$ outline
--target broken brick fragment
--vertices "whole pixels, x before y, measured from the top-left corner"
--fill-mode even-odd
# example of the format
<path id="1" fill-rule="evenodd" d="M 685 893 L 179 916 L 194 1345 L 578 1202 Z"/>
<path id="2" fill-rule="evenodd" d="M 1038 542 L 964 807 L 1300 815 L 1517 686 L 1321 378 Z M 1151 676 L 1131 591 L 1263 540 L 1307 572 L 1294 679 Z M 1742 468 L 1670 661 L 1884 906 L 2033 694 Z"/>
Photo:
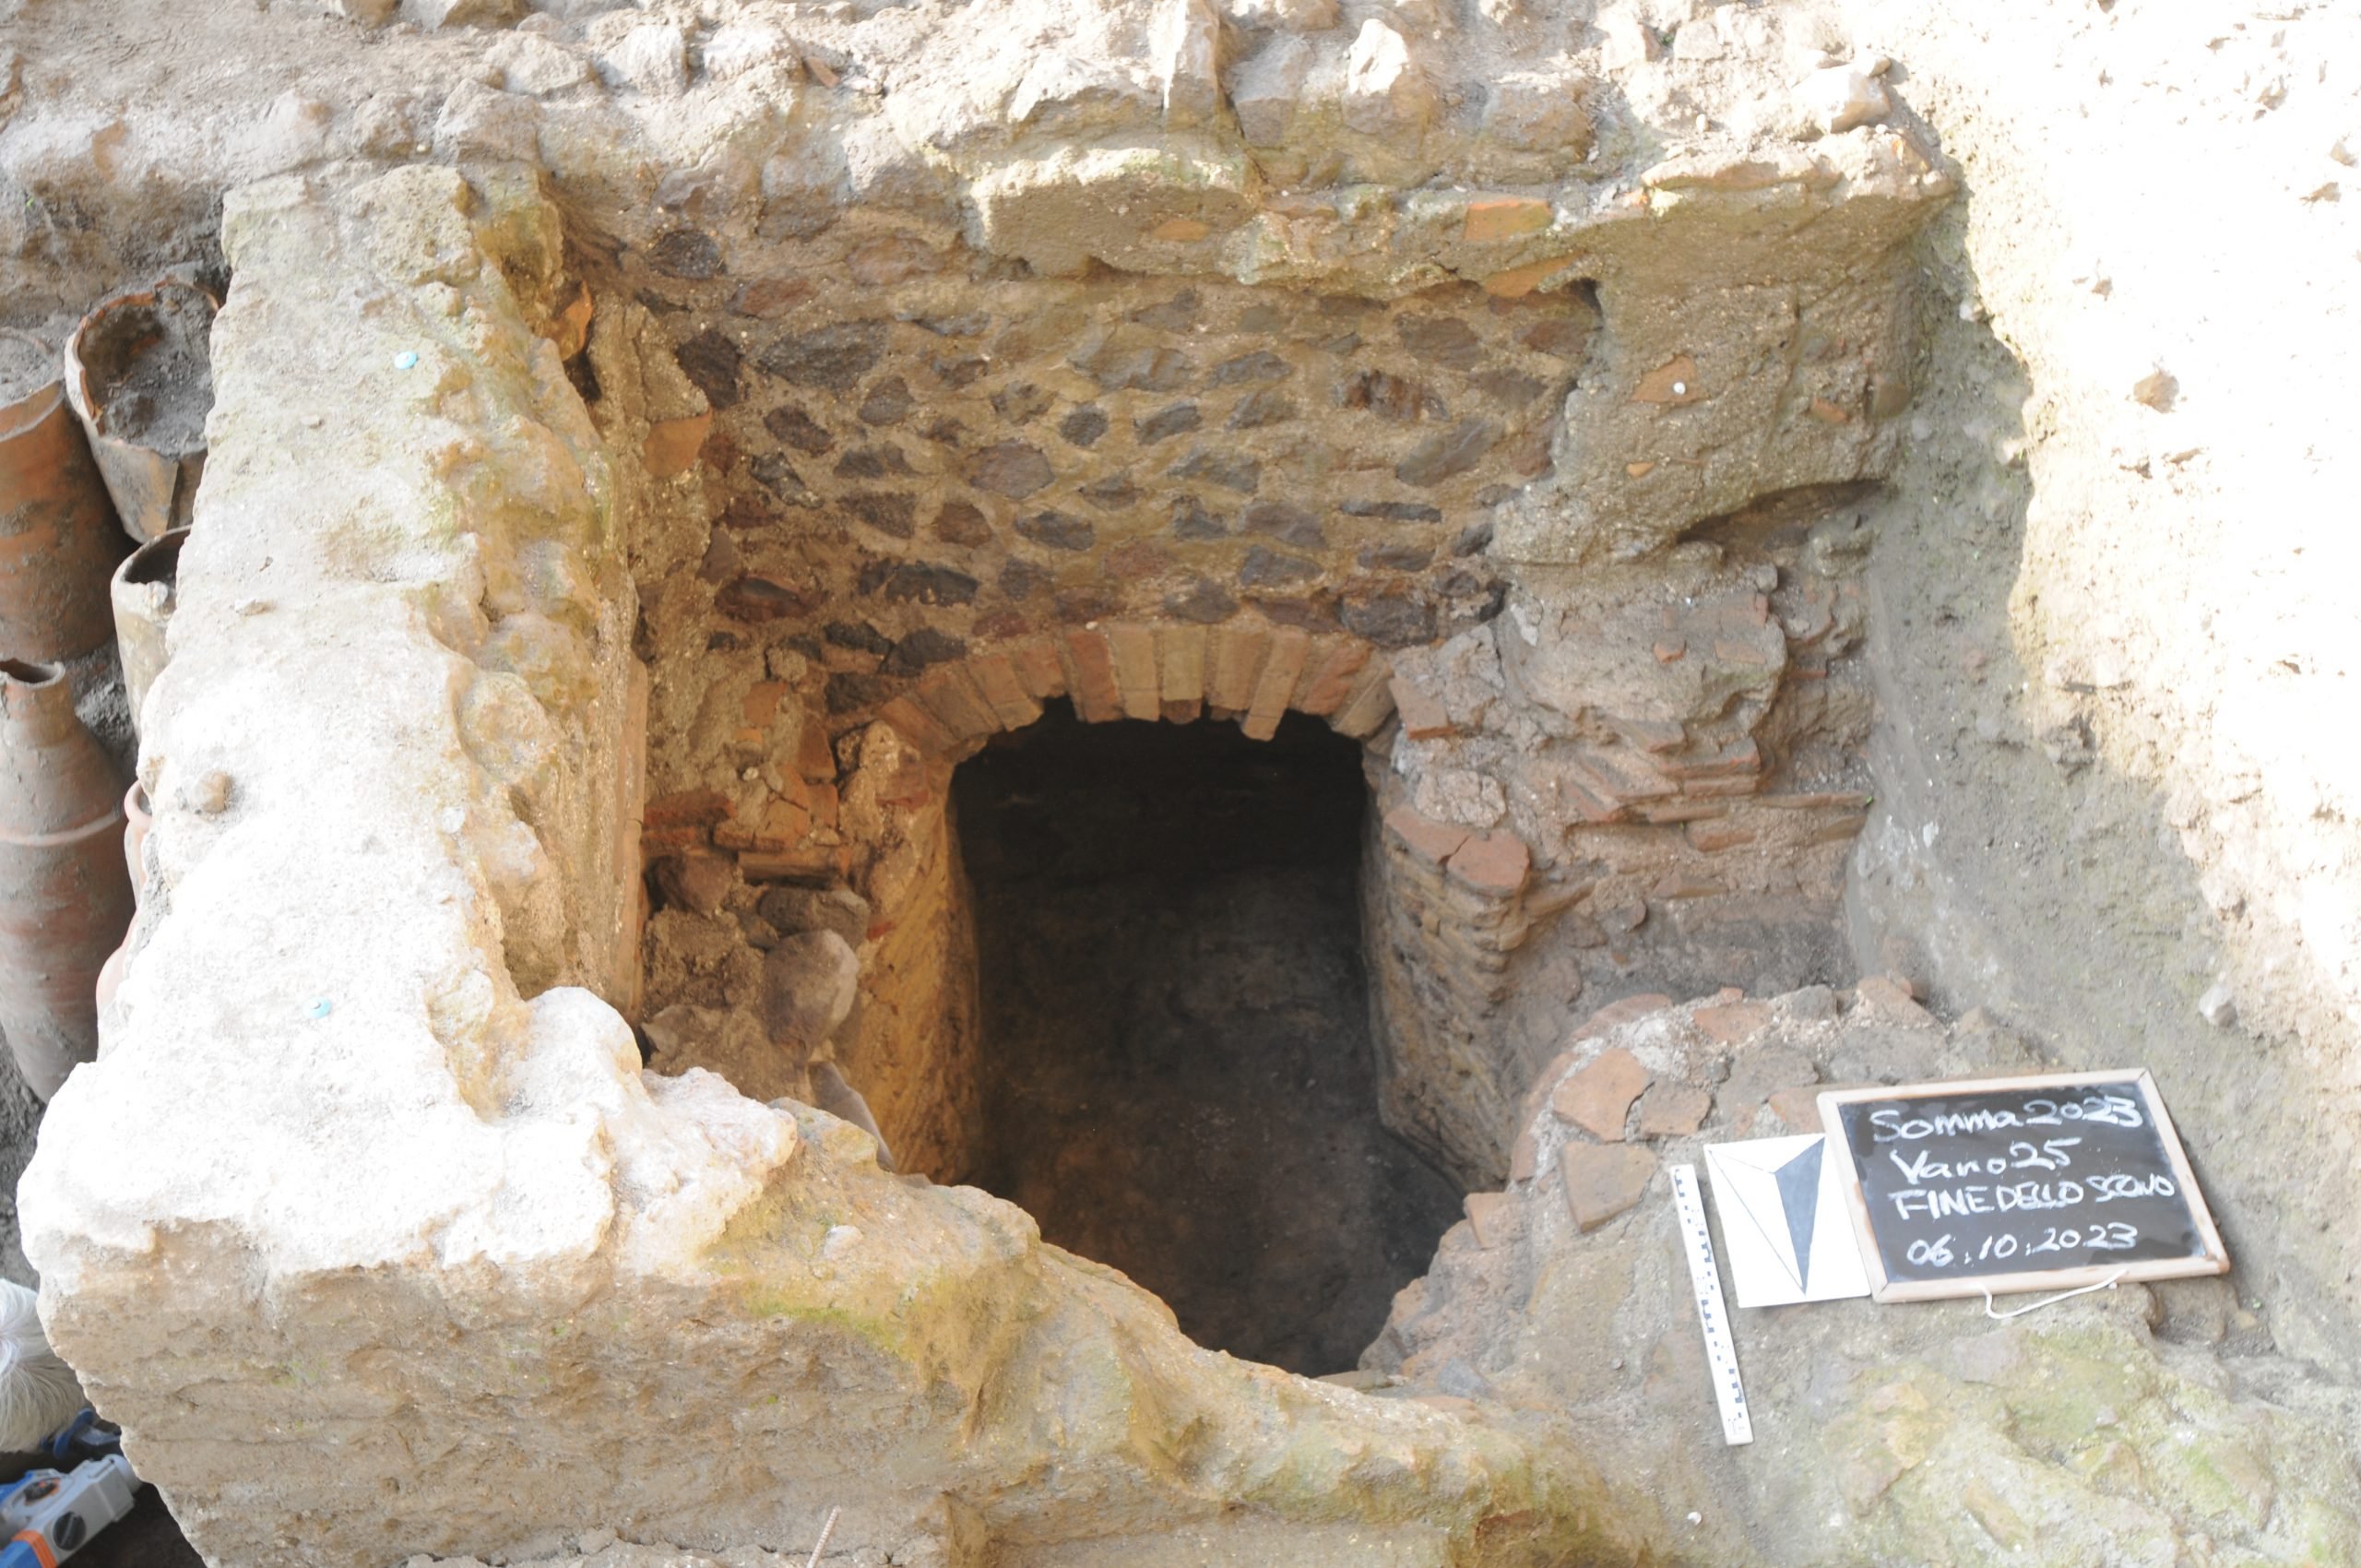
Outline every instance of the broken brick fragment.
<path id="1" fill-rule="evenodd" d="M 1384 817 L 1385 825 L 1417 858 L 1430 867 L 1439 869 L 1465 844 L 1468 837 L 1466 830 L 1434 821 L 1407 805 L 1395 805 Z"/>
<path id="2" fill-rule="evenodd" d="M 1523 841 L 1512 833 L 1500 832 L 1473 836 L 1449 858 L 1448 870 L 1454 880 L 1477 892 L 1498 896 L 1512 896 L 1523 889 L 1531 870 L 1531 854 Z"/>
<path id="3" fill-rule="evenodd" d="M 1551 1109 L 1559 1118 L 1579 1127 L 1602 1142 L 1622 1142 L 1631 1107 L 1649 1087 L 1654 1075 L 1629 1051 L 1618 1047 L 1604 1052 L 1558 1087 L 1551 1097 Z"/>

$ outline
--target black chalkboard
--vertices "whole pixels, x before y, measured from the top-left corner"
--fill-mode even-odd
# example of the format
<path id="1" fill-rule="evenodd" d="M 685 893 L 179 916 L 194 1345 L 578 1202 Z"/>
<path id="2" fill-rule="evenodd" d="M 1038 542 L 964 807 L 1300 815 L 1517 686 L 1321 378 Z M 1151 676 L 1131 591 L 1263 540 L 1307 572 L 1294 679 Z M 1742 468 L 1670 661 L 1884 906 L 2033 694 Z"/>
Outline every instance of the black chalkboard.
<path id="1" fill-rule="evenodd" d="M 2112 1278 L 2137 1280 L 2222 1273 L 2229 1264 L 2182 1148 L 2148 1074 L 2129 1071 L 2022 1077 L 1831 1092 L 1819 1097 L 1824 1130 L 1849 1152 L 1847 1189 L 1876 1300 L 1887 1301 L 2073 1287 Z"/>

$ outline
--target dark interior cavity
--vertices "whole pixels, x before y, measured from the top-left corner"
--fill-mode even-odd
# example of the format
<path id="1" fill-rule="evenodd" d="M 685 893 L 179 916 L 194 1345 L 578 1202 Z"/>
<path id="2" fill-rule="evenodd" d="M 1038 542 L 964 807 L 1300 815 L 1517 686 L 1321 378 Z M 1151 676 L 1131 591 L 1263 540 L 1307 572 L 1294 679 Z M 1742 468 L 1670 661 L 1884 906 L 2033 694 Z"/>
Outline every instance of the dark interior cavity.
<path id="1" fill-rule="evenodd" d="M 1366 788 L 1358 744 L 1294 714 L 1270 743 L 1253 742 L 1228 723 L 1082 725 L 1059 703 L 1039 724 L 1004 737 L 959 769 L 952 795 L 975 899 L 989 1131 L 977 1181 L 1034 1214 L 1047 1241 L 1121 1270 L 1162 1298 L 1200 1344 L 1312 1375 L 1348 1369 L 1383 1324 L 1393 1293 L 1425 1269 L 1440 1235 L 1459 1216 L 1459 1192 L 1380 1124 L 1357 891 Z"/>

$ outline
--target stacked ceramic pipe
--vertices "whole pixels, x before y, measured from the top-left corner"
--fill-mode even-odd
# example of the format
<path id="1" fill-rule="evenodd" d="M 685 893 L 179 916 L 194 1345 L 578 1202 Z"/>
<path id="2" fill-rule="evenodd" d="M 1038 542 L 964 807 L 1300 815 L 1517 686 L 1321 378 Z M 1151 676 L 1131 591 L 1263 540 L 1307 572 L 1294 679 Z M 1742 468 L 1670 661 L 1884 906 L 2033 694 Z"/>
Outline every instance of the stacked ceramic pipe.
<path id="1" fill-rule="evenodd" d="M 0 333 L 0 382 L 16 389 L 0 410 L 0 1028 L 26 1081 L 45 1100 L 98 1049 L 99 1019 L 125 964 L 137 901 L 148 814 L 144 797 L 78 715 L 70 670 L 115 640 L 132 722 L 162 661 L 176 565 L 204 457 L 200 422 L 211 391 L 202 355 L 215 302 L 196 286 L 175 279 L 103 301 L 78 327 L 62 354 L 24 333 Z M 168 381 L 184 414 L 175 429 L 151 417 L 157 381 Z"/>

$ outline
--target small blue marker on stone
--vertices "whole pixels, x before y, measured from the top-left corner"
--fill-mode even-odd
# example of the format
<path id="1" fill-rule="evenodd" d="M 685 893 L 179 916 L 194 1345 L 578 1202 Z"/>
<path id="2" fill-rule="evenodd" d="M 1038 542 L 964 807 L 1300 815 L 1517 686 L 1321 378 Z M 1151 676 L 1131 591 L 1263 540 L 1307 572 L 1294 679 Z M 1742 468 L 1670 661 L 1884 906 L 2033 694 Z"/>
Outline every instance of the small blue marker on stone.
<path id="1" fill-rule="evenodd" d="M 413 350 L 404 350 L 395 355 L 394 363 L 397 369 L 408 370 L 415 367 L 419 362 L 419 354 Z"/>
<path id="2" fill-rule="evenodd" d="M 329 1015 L 332 1010 L 332 1002 L 326 998 L 314 1000 L 308 1009 L 309 1016 L 314 1019 L 324 1018 Z"/>

